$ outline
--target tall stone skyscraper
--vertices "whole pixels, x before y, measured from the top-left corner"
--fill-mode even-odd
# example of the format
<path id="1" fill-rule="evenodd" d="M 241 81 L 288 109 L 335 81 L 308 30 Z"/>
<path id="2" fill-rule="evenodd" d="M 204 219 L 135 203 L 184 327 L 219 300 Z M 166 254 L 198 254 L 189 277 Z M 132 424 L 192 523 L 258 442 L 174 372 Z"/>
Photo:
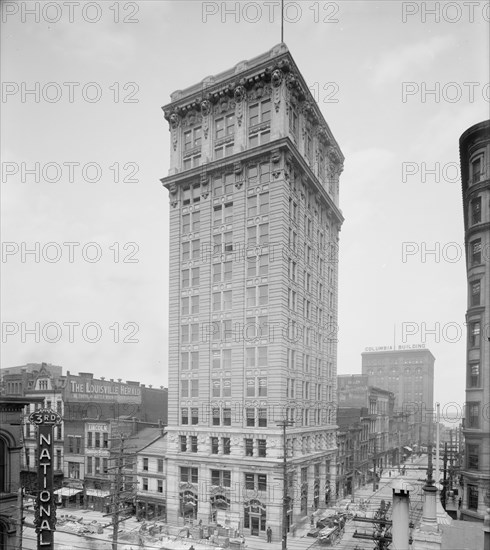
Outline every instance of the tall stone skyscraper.
<path id="1" fill-rule="evenodd" d="M 173 522 L 203 521 L 238 527 L 247 534 L 265 537 L 267 526 L 272 528 L 274 541 L 280 539 L 283 508 L 283 432 L 280 423 L 286 420 L 295 422 L 287 430 L 288 525 L 334 499 L 330 489 L 335 486 L 337 270 L 339 232 L 343 219 L 338 206 L 339 180 L 344 157 L 286 46 L 282 43 L 270 51 L 171 95 L 171 103 L 162 108 L 171 130 L 170 175 L 162 179 L 170 198 L 170 260 L 168 483 L 168 521 Z"/>
<path id="2" fill-rule="evenodd" d="M 466 130 L 460 138 L 460 155 L 464 218 L 467 277 L 467 290 L 468 304 L 466 316 L 467 331 L 466 378 L 466 401 L 464 427 L 465 447 L 465 461 L 463 473 L 463 494 L 462 513 L 465 519 L 483 519 L 490 502 L 490 301 L 490 120 L 475 125 Z"/>

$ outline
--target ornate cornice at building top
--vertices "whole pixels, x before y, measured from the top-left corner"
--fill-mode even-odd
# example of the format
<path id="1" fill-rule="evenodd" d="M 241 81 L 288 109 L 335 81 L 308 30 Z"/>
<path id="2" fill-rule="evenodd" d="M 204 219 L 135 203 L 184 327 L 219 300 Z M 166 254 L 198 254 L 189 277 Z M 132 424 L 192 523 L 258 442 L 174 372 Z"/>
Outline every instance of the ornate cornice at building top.
<path id="1" fill-rule="evenodd" d="M 208 86 L 205 78 L 201 83 L 201 88 L 194 90 L 195 86 L 182 91 L 175 92 L 171 95 L 183 95 L 161 108 L 172 130 L 178 128 L 182 122 L 188 123 L 191 116 L 191 123 L 202 121 L 213 110 L 217 113 L 231 110 L 236 104 L 248 99 L 255 99 L 265 96 L 270 96 L 275 89 L 279 90 L 283 83 L 293 101 L 297 103 L 300 111 L 312 126 L 320 141 L 335 148 L 339 158 L 342 162 L 344 157 L 323 116 L 321 111 L 289 52 L 287 51 L 258 65 L 244 68 L 242 72 L 232 75 L 217 82 L 210 81 Z"/>

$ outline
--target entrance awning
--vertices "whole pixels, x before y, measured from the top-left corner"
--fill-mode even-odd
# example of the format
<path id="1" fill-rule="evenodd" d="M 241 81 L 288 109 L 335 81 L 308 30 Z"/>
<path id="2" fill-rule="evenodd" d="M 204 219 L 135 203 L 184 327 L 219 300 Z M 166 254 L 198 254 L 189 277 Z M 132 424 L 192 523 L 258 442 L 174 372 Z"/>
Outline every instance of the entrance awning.
<path id="1" fill-rule="evenodd" d="M 54 491 L 54 494 L 61 496 L 69 497 L 73 496 L 82 492 L 82 490 L 65 487 L 59 489 Z"/>
<path id="2" fill-rule="evenodd" d="M 86 495 L 98 498 L 105 498 L 109 496 L 111 494 L 110 491 L 94 489 L 89 488 L 87 489 L 86 490 Z"/>
<path id="3" fill-rule="evenodd" d="M 409 452 L 413 452 L 412 448 L 407 446 L 402 447 Z"/>

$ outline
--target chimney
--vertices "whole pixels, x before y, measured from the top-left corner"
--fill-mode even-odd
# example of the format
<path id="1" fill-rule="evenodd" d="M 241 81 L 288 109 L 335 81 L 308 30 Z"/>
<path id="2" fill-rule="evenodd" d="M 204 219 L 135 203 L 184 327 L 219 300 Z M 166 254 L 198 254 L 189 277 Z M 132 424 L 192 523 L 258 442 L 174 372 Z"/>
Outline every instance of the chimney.
<path id="1" fill-rule="evenodd" d="M 409 525 L 410 521 L 409 516 L 409 491 L 405 483 L 401 482 L 402 483 L 394 483 L 392 486 L 393 501 L 392 508 L 392 536 L 393 548 L 400 550 L 409 550 L 409 538 L 410 540 Z"/>

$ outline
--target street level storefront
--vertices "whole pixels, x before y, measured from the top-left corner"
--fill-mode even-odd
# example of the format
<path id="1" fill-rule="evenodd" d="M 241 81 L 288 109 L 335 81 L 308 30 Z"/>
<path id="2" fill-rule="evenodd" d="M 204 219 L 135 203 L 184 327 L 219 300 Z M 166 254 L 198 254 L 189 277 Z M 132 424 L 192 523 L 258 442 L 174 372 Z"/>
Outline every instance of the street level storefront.
<path id="1" fill-rule="evenodd" d="M 110 505 L 110 496 L 111 494 L 109 490 L 100 489 L 94 488 L 86 488 L 85 491 L 84 506 L 91 509 L 105 512 Z"/>
<path id="2" fill-rule="evenodd" d="M 54 493 L 56 496 L 58 505 L 65 507 L 79 508 L 81 503 L 81 497 L 83 497 L 83 493 L 82 489 L 70 487 L 62 487 L 62 488 L 55 490 Z"/>
<path id="3" fill-rule="evenodd" d="M 166 511 L 166 501 L 163 497 L 162 499 L 151 497 L 143 497 L 139 496 L 137 500 L 137 517 L 141 519 L 150 520 L 157 520 L 166 521 L 167 516 Z"/>

